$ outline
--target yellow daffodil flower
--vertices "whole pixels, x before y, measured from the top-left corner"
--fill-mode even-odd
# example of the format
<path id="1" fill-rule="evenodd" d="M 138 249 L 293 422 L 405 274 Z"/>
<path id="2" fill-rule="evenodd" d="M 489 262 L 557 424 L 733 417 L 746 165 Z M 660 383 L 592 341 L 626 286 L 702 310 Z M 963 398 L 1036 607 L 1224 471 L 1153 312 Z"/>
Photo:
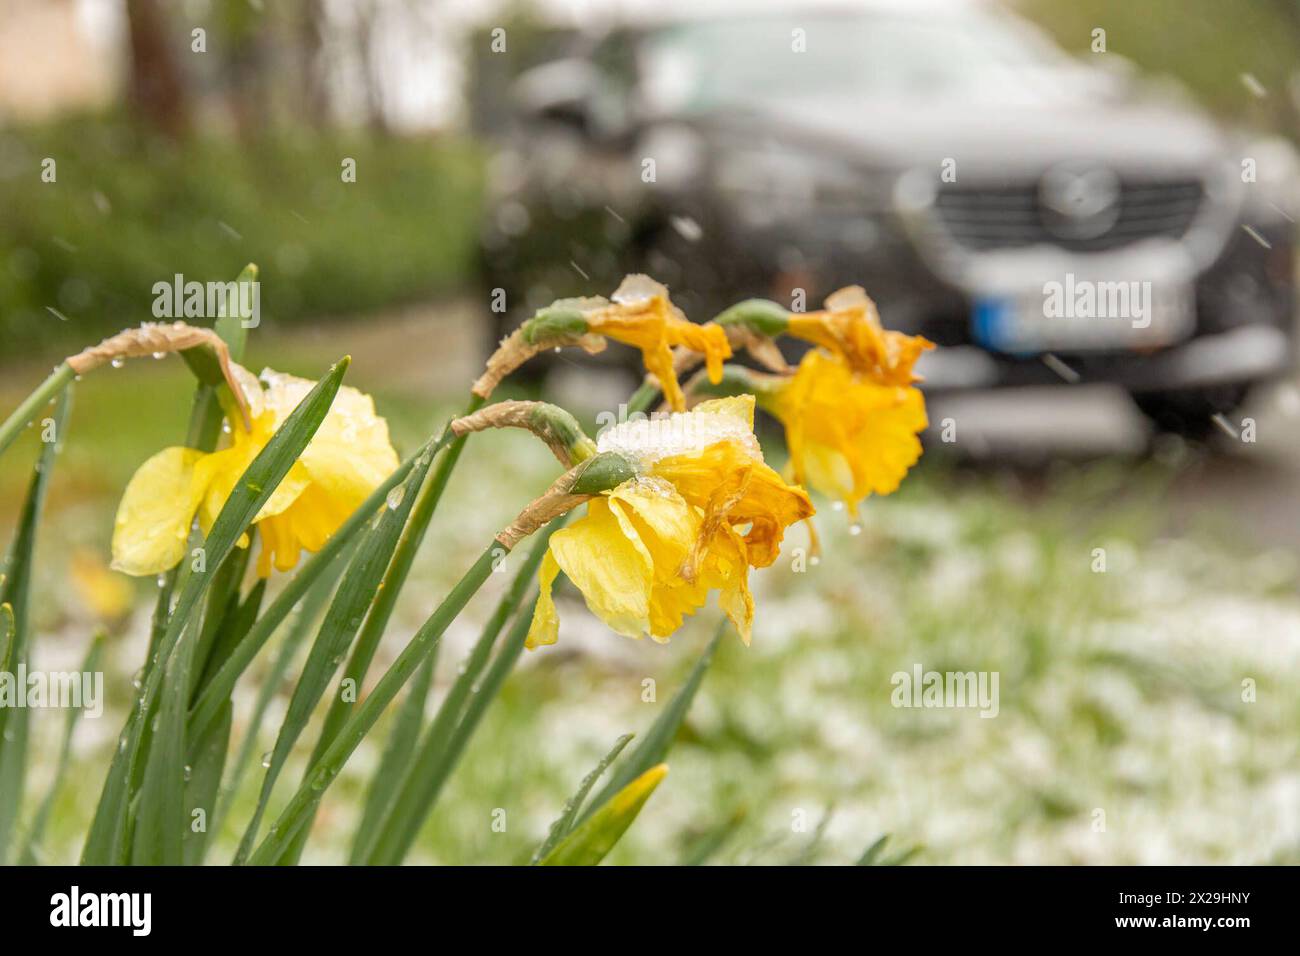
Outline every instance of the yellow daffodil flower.
<path id="1" fill-rule="evenodd" d="M 637 639 L 647 633 L 662 643 L 717 590 L 720 605 L 748 644 L 752 628 L 753 602 L 748 585 L 748 568 L 768 566 L 776 559 L 785 527 L 814 513 L 804 490 L 789 486 L 763 460 L 753 429 L 753 396 L 705 401 L 690 412 L 628 422 L 607 430 L 597 443 L 601 452 L 616 452 L 631 462 L 639 474 L 588 502 L 586 516 L 552 536 L 541 570 L 541 592 L 527 640 L 529 648 L 557 641 L 558 621 L 551 586 L 562 569 L 582 593 L 590 609 L 618 633 Z"/>
<path id="2" fill-rule="evenodd" d="M 234 366 L 252 417 L 251 431 L 237 419 L 231 424 L 229 447 L 210 454 L 179 446 L 159 451 L 136 471 L 125 491 L 116 516 L 112 546 L 114 569 L 133 575 L 154 575 L 174 567 L 185 554 L 189 533 L 196 516 L 205 534 L 211 527 L 239 478 L 315 383 L 269 370 L 261 374 L 266 387 L 243 368 Z M 316 552 L 339 526 L 399 464 L 384 419 L 376 415 L 372 399 L 354 388 L 340 387 L 329 412 L 306 448 L 253 521 L 263 538 L 257 574 L 268 577 L 273 566 L 282 572 L 295 566 L 303 549 Z M 239 544 L 249 545 L 246 535 Z"/>
<path id="3" fill-rule="evenodd" d="M 587 316 L 588 327 L 591 331 L 641 349 L 645 369 L 657 378 L 669 407 L 676 411 L 685 410 L 685 400 L 675 374 L 672 347 L 683 346 L 704 355 L 709 377 L 715 382 L 720 379 L 723 362 L 732 355 L 724 330 L 716 326 L 703 326 L 692 322 L 670 303 L 666 287 L 643 275 L 628 276 L 614 294 L 612 306 L 596 310 Z"/>
<path id="4" fill-rule="evenodd" d="M 918 436 L 928 425 L 923 395 L 914 385 L 885 384 L 853 371 L 843 357 L 812 349 L 805 355 L 794 375 L 773 386 L 764 396 L 762 405 L 784 424 L 793 480 L 844 502 L 852 516 L 856 519 L 859 503 L 871 493 L 888 494 L 896 490 L 910 467 L 918 461 L 923 450 Z"/>
<path id="5" fill-rule="evenodd" d="M 646 370 L 658 379 L 668 405 L 675 411 L 685 410 L 685 400 L 674 369 L 673 347 L 684 346 L 703 355 L 710 379 L 716 382 L 721 378 L 723 362 L 732 354 L 724 329 L 712 325 L 700 325 L 692 322 L 672 304 L 666 287 L 644 275 L 631 275 L 625 278 L 610 300 L 599 298 L 559 300 L 548 311 L 554 316 L 576 311 L 582 319 L 582 332 L 607 337 L 640 349 Z"/>
<path id="6" fill-rule="evenodd" d="M 823 347 L 842 358 L 852 371 L 882 384 L 908 386 L 919 380 L 912 370 L 921 353 L 935 346 L 922 336 L 914 336 L 882 328 L 875 304 L 860 286 L 852 286 L 837 291 L 827 298 L 825 311 L 790 315 L 787 330 L 790 334 Z"/>

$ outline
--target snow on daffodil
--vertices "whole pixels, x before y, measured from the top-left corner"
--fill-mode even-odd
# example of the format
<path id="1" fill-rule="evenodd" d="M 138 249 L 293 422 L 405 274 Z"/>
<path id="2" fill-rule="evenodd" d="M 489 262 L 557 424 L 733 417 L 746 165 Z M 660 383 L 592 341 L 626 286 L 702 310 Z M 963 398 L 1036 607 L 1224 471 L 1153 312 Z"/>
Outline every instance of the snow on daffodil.
<path id="1" fill-rule="evenodd" d="M 113 568 L 132 575 L 153 575 L 173 568 L 184 556 L 190 530 L 196 517 L 205 534 L 209 530 L 241 475 L 315 383 L 266 369 L 259 380 L 239 366 L 234 366 L 251 414 L 250 430 L 237 419 L 230 423 L 230 446 L 210 454 L 184 447 L 165 448 L 143 463 L 129 482 L 117 511 L 112 544 Z M 254 519 L 262 540 L 257 573 L 265 578 L 273 568 L 285 572 L 296 565 L 302 550 L 318 551 L 332 533 L 400 463 L 390 443 L 386 421 L 375 413 L 373 399 L 352 387 L 342 386 L 314 437 Z"/>
<path id="2" fill-rule="evenodd" d="M 675 411 L 685 410 L 685 401 L 674 370 L 673 347 L 683 346 L 703 355 L 710 380 L 720 380 L 723 362 L 732 355 L 725 330 L 714 326 L 703 326 L 692 322 L 670 302 L 666 287 L 644 275 L 632 275 L 625 279 L 613 296 L 611 305 L 595 309 L 586 316 L 589 330 L 641 349 L 645 369 L 659 381 L 666 402 Z"/>
<path id="3" fill-rule="evenodd" d="M 552 535 L 540 574 L 541 593 L 527 639 L 529 648 L 557 641 L 558 620 L 551 587 L 562 569 L 582 593 L 590 610 L 618 633 L 635 638 L 648 634 L 662 643 L 717 590 L 720 605 L 748 644 L 754 610 L 748 583 L 748 568 L 769 566 L 776 558 L 786 526 L 813 515 L 813 508 L 804 490 L 787 485 L 763 460 L 753 429 L 754 398 L 744 396 L 702 403 L 690 412 L 628 422 L 606 430 L 597 443 L 601 453 L 617 453 L 633 465 L 636 475 L 588 501 L 586 516 Z"/>
<path id="4" fill-rule="evenodd" d="M 646 370 L 655 376 L 670 407 L 678 412 L 685 409 L 685 400 L 675 372 L 673 348 L 683 347 L 703 355 L 711 380 L 720 379 L 723 362 L 732 355 L 725 330 L 716 326 L 695 324 L 672 304 L 666 287 L 644 275 L 628 275 L 610 299 L 599 297 L 563 299 L 540 311 L 503 342 L 472 389 L 475 395 L 487 399 L 502 379 L 537 352 L 550 347 L 577 345 L 592 353 L 602 350 L 606 337 L 640 349 Z"/>

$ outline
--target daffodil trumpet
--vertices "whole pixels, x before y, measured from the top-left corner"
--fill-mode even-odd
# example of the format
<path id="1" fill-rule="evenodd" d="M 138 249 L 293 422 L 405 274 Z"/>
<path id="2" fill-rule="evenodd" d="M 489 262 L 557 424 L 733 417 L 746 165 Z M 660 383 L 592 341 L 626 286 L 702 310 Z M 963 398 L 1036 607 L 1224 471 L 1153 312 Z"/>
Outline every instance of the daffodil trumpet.
<path id="1" fill-rule="evenodd" d="M 210 453 L 180 446 L 163 449 L 141 465 L 126 487 L 115 521 L 112 547 L 114 568 L 132 575 L 156 575 L 172 569 L 186 552 L 191 526 L 196 520 L 206 535 L 239 478 L 315 383 L 266 369 L 259 380 L 232 362 L 232 377 L 250 412 L 251 428 L 237 419 L 230 423 L 230 442 L 226 448 Z M 295 567 L 303 551 L 318 552 L 330 536 L 398 465 L 385 420 L 376 414 L 371 397 L 342 385 L 318 430 L 289 472 L 253 520 L 262 544 L 257 570 L 260 577 Z M 248 547 L 251 539 L 245 534 L 240 545 Z"/>
<path id="2" fill-rule="evenodd" d="M 660 418 L 633 420 L 606 430 L 597 443 L 598 454 L 563 476 L 497 538 L 506 547 L 555 517 L 585 503 L 587 514 L 553 535 L 541 568 L 541 592 L 527 639 L 530 648 L 557 641 L 559 617 L 551 593 L 555 581 L 562 570 L 583 595 L 590 610 L 616 632 L 635 639 L 646 634 L 663 643 L 717 590 L 719 603 L 747 644 L 750 638 L 754 608 L 748 585 L 748 569 L 774 563 L 786 527 L 814 514 L 804 489 L 789 486 L 764 461 L 753 431 L 754 397 L 743 396 L 703 403 L 694 409 Z"/>
<path id="3" fill-rule="evenodd" d="M 507 337 L 489 360 L 485 371 L 473 386 L 472 393 L 487 399 L 502 379 L 532 357 L 548 349 L 577 345 L 592 354 L 604 350 L 606 337 L 640 349 L 647 372 L 655 377 L 670 407 L 680 412 L 685 406 L 674 365 L 674 349 L 682 347 L 702 355 L 711 373 L 719 375 L 722 363 L 732 354 L 725 331 L 717 327 L 694 324 L 671 301 L 666 287 L 644 275 L 628 275 L 610 299 L 596 297 L 559 300 L 535 314 Z"/>

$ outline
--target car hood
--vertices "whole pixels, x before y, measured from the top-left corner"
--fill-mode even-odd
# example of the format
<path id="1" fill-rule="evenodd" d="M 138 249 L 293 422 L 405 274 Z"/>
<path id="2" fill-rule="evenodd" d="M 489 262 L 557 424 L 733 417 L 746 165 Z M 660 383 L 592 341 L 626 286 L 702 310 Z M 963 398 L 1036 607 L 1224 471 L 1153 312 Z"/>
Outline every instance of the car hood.
<path id="1" fill-rule="evenodd" d="M 945 160 L 955 160 L 960 173 L 1013 175 L 1020 170 L 1032 172 L 1056 162 L 1087 159 L 1146 174 L 1177 171 L 1202 172 L 1226 156 L 1226 140 L 1213 123 L 1196 110 L 1154 101 L 1106 102 L 1025 96 L 1015 103 L 927 100 L 786 101 L 740 106 L 713 114 L 710 121 L 745 139 L 755 138 L 793 148 L 810 148 L 869 165 L 901 169 L 923 166 L 938 168 Z"/>

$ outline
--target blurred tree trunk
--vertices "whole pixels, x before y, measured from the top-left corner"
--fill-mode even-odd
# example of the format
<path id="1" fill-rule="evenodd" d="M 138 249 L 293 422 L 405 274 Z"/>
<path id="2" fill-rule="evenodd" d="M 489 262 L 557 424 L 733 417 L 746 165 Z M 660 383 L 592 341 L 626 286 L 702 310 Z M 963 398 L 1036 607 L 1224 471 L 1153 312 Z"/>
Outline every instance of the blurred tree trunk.
<path id="1" fill-rule="evenodd" d="M 298 24 L 298 52 L 300 59 L 301 100 L 307 120 L 318 127 L 327 126 L 330 120 L 331 104 L 322 61 L 325 25 L 325 14 L 321 0 L 302 0 L 299 11 Z"/>
<path id="2" fill-rule="evenodd" d="M 129 81 L 129 101 L 135 113 L 155 128 L 174 138 L 182 137 L 191 127 L 183 75 L 175 54 L 176 49 L 166 27 L 166 17 L 157 0 L 125 0 L 130 44 Z"/>
<path id="3" fill-rule="evenodd" d="M 374 54 L 374 25 L 377 13 L 374 0 L 365 0 L 356 4 L 356 24 L 355 39 L 361 74 L 368 122 L 373 131 L 381 135 L 386 133 L 388 128 L 386 112 L 384 106 L 381 79 L 377 71 Z"/>
<path id="4" fill-rule="evenodd" d="M 274 105 L 271 94 L 272 68 L 271 36 L 274 31 L 274 20 L 267 24 L 267 15 L 244 0 L 213 0 L 210 17 L 219 38 L 218 56 L 220 83 L 226 105 L 240 139 L 246 142 L 253 140 L 265 130 L 272 118 Z"/>

